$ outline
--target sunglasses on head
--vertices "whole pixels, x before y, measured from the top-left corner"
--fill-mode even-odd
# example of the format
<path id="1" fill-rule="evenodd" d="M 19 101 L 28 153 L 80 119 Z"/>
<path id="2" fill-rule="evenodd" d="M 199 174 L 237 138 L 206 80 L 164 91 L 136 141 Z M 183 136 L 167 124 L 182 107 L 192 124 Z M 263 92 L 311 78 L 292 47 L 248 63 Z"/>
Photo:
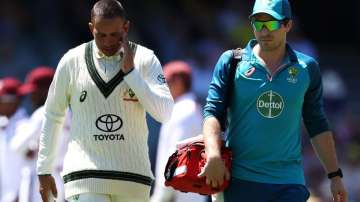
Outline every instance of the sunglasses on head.
<path id="1" fill-rule="evenodd" d="M 276 20 L 266 21 L 262 21 L 252 20 L 251 23 L 256 32 L 260 32 L 264 26 L 270 31 L 274 31 L 279 29 L 281 28 L 281 24 L 283 24 L 283 21 Z"/>

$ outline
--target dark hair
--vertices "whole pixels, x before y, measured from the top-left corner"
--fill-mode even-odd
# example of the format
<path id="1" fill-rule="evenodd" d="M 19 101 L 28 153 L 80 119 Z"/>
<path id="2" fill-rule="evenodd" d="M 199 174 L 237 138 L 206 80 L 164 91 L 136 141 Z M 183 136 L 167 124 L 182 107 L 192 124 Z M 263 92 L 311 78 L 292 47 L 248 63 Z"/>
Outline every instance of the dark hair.
<path id="1" fill-rule="evenodd" d="M 289 18 L 283 18 L 285 19 L 281 20 L 284 25 L 287 25 L 291 19 Z"/>
<path id="2" fill-rule="evenodd" d="M 92 20 L 96 17 L 109 18 L 122 17 L 120 18 L 126 19 L 126 13 L 124 8 L 120 2 L 116 0 L 100 0 L 96 3 L 95 3 L 91 11 L 91 20 Z"/>
<path id="3" fill-rule="evenodd" d="M 179 72 L 180 73 L 175 73 L 173 77 L 173 79 L 176 78 L 180 78 L 182 81 L 184 88 L 185 92 L 189 92 L 191 90 L 192 86 L 192 79 L 191 75 L 185 73 Z"/>

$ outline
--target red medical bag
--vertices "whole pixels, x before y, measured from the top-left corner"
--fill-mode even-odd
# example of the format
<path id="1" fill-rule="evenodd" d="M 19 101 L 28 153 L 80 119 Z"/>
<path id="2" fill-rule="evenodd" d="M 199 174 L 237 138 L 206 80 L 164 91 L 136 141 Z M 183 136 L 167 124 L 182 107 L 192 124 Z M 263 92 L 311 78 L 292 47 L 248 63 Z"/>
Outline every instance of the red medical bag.
<path id="1" fill-rule="evenodd" d="M 207 185 L 205 177 L 199 178 L 198 175 L 206 163 L 205 146 L 203 140 L 197 140 L 192 142 L 187 143 L 178 148 L 169 158 L 166 166 L 164 175 L 165 177 L 165 185 L 170 186 L 177 190 L 184 192 L 189 192 L 198 193 L 204 195 L 210 195 L 219 192 L 223 191 L 228 185 L 229 181 L 225 180 L 222 186 L 217 188 L 213 188 L 209 185 Z M 224 142 L 222 142 L 222 147 L 221 152 L 222 158 L 226 167 L 230 172 L 231 166 L 231 161 L 232 155 L 230 149 L 224 146 Z"/>

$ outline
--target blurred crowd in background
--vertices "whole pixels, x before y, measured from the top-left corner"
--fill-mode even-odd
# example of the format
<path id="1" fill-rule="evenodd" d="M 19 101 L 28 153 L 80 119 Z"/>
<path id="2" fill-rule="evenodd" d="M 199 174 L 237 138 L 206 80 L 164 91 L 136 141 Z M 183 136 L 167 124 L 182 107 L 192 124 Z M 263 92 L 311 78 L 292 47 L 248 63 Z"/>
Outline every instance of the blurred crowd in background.
<path id="1" fill-rule="evenodd" d="M 350 1 L 345 5 L 338 2 L 332 3 L 324 0 L 315 2 L 291 1 L 295 18 L 295 26 L 289 35 L 288 42 L 296 49 L 314 57 L 319 61 L 323 76 L 325 109 L 332 125 L 337 143 L 339 160 L 345 176 L 344 181 L 348 189 L 352 202 L 360 201 L 360 121 L 360 95 L 358 87 L 360 71 L 357 60 L 360 56 L 360 49 L 354 44 L 360 44 L 360 11 L 360 3 L 356 1 Z M 254 37 L 247 17 L 250 13 L 254 1 L 243 0 L 207 1 L 176 0 L 170 1 L 154 0 L 150 1 L 128 0 L 122 2 L 128 13 L 131 24 L 130 39 L 154 50 L 163 64 L 172 60 L 179 59 L 189 62 L 193 69 L 193 89 L 200 104 L 204 104 L 214 65 L 223 51 L 238 47 L 244 47 L 248 40 Z M 14 0 L 10 1 L 1 0 L 0 8 L 0 78 L 11 76 L 24 81 L 26 74 L 36 67 L 45 65 L 55 68 L 60 58 L 68 49 L 92 39 L 88 27 L 91 7 L 95 1 L 73 0 L 38 0 L 30 1 Z M 329 201 L 330 197 L 328 181 L 320 163 L 315 156 L 304 130 L 303 152 L 304 156 L 304 167 L 306 172 L 307 182 L 315 201 L 324 202 Z M 155 161 L 159 124 L 149 118 L 149 124 L 150 136 L 149 140 L 151 161 Z M 30 115 L 33 110 L 26 98 L 22 104 Z"/>

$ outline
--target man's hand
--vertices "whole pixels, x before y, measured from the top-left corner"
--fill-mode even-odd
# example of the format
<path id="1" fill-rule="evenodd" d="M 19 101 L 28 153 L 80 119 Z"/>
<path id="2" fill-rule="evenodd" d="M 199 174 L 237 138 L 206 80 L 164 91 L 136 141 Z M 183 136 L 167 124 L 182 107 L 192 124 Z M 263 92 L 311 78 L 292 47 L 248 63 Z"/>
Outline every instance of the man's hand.
<path id="1" fill-rule="evenodd" d="M 333 197 L 334 202 L 348 202 L 348 196 L 347 191 L 346 191 L 344 186 L 340 177 L 335 177 L 331 179 L 331 190 Z"/>
<path id="2" fill-rule="evenodd" d="M 134 67 L 134 54 L 130 48 L 130 44 L 129 44 L 127 32 L 126 34 L 125 32 L 122 38 L 122 44 L 121 42 L 124 51 L 123 60 L 123 64 L 121 68 L 122 70 L 125 74 L 132 70 Z"/>
<path id="3" fill-rule="evenodd" d="M 224 179 L 229 180 L 230 180 L 230 173 L 226 167 L 225 166 L 223 160 L 219 157 L 211 157 L 207 159 L 207 162 L 201 172 L 198 176 L 199 177 L 206 177 L 206 183 L 214 188 L 218 188 L 219 187 L 223 184 L 224 180 Z"/>
<path id="4" fill-rule="evenodd" d="M 39 190 L 43 202 L 48 202 L 50 197 L 49 196 L 50 192 L 56 199 L 57 195 L 57 191 L 54 178 L 50 175 L 39 175 L 39 181 L 40 185 Z"/>

